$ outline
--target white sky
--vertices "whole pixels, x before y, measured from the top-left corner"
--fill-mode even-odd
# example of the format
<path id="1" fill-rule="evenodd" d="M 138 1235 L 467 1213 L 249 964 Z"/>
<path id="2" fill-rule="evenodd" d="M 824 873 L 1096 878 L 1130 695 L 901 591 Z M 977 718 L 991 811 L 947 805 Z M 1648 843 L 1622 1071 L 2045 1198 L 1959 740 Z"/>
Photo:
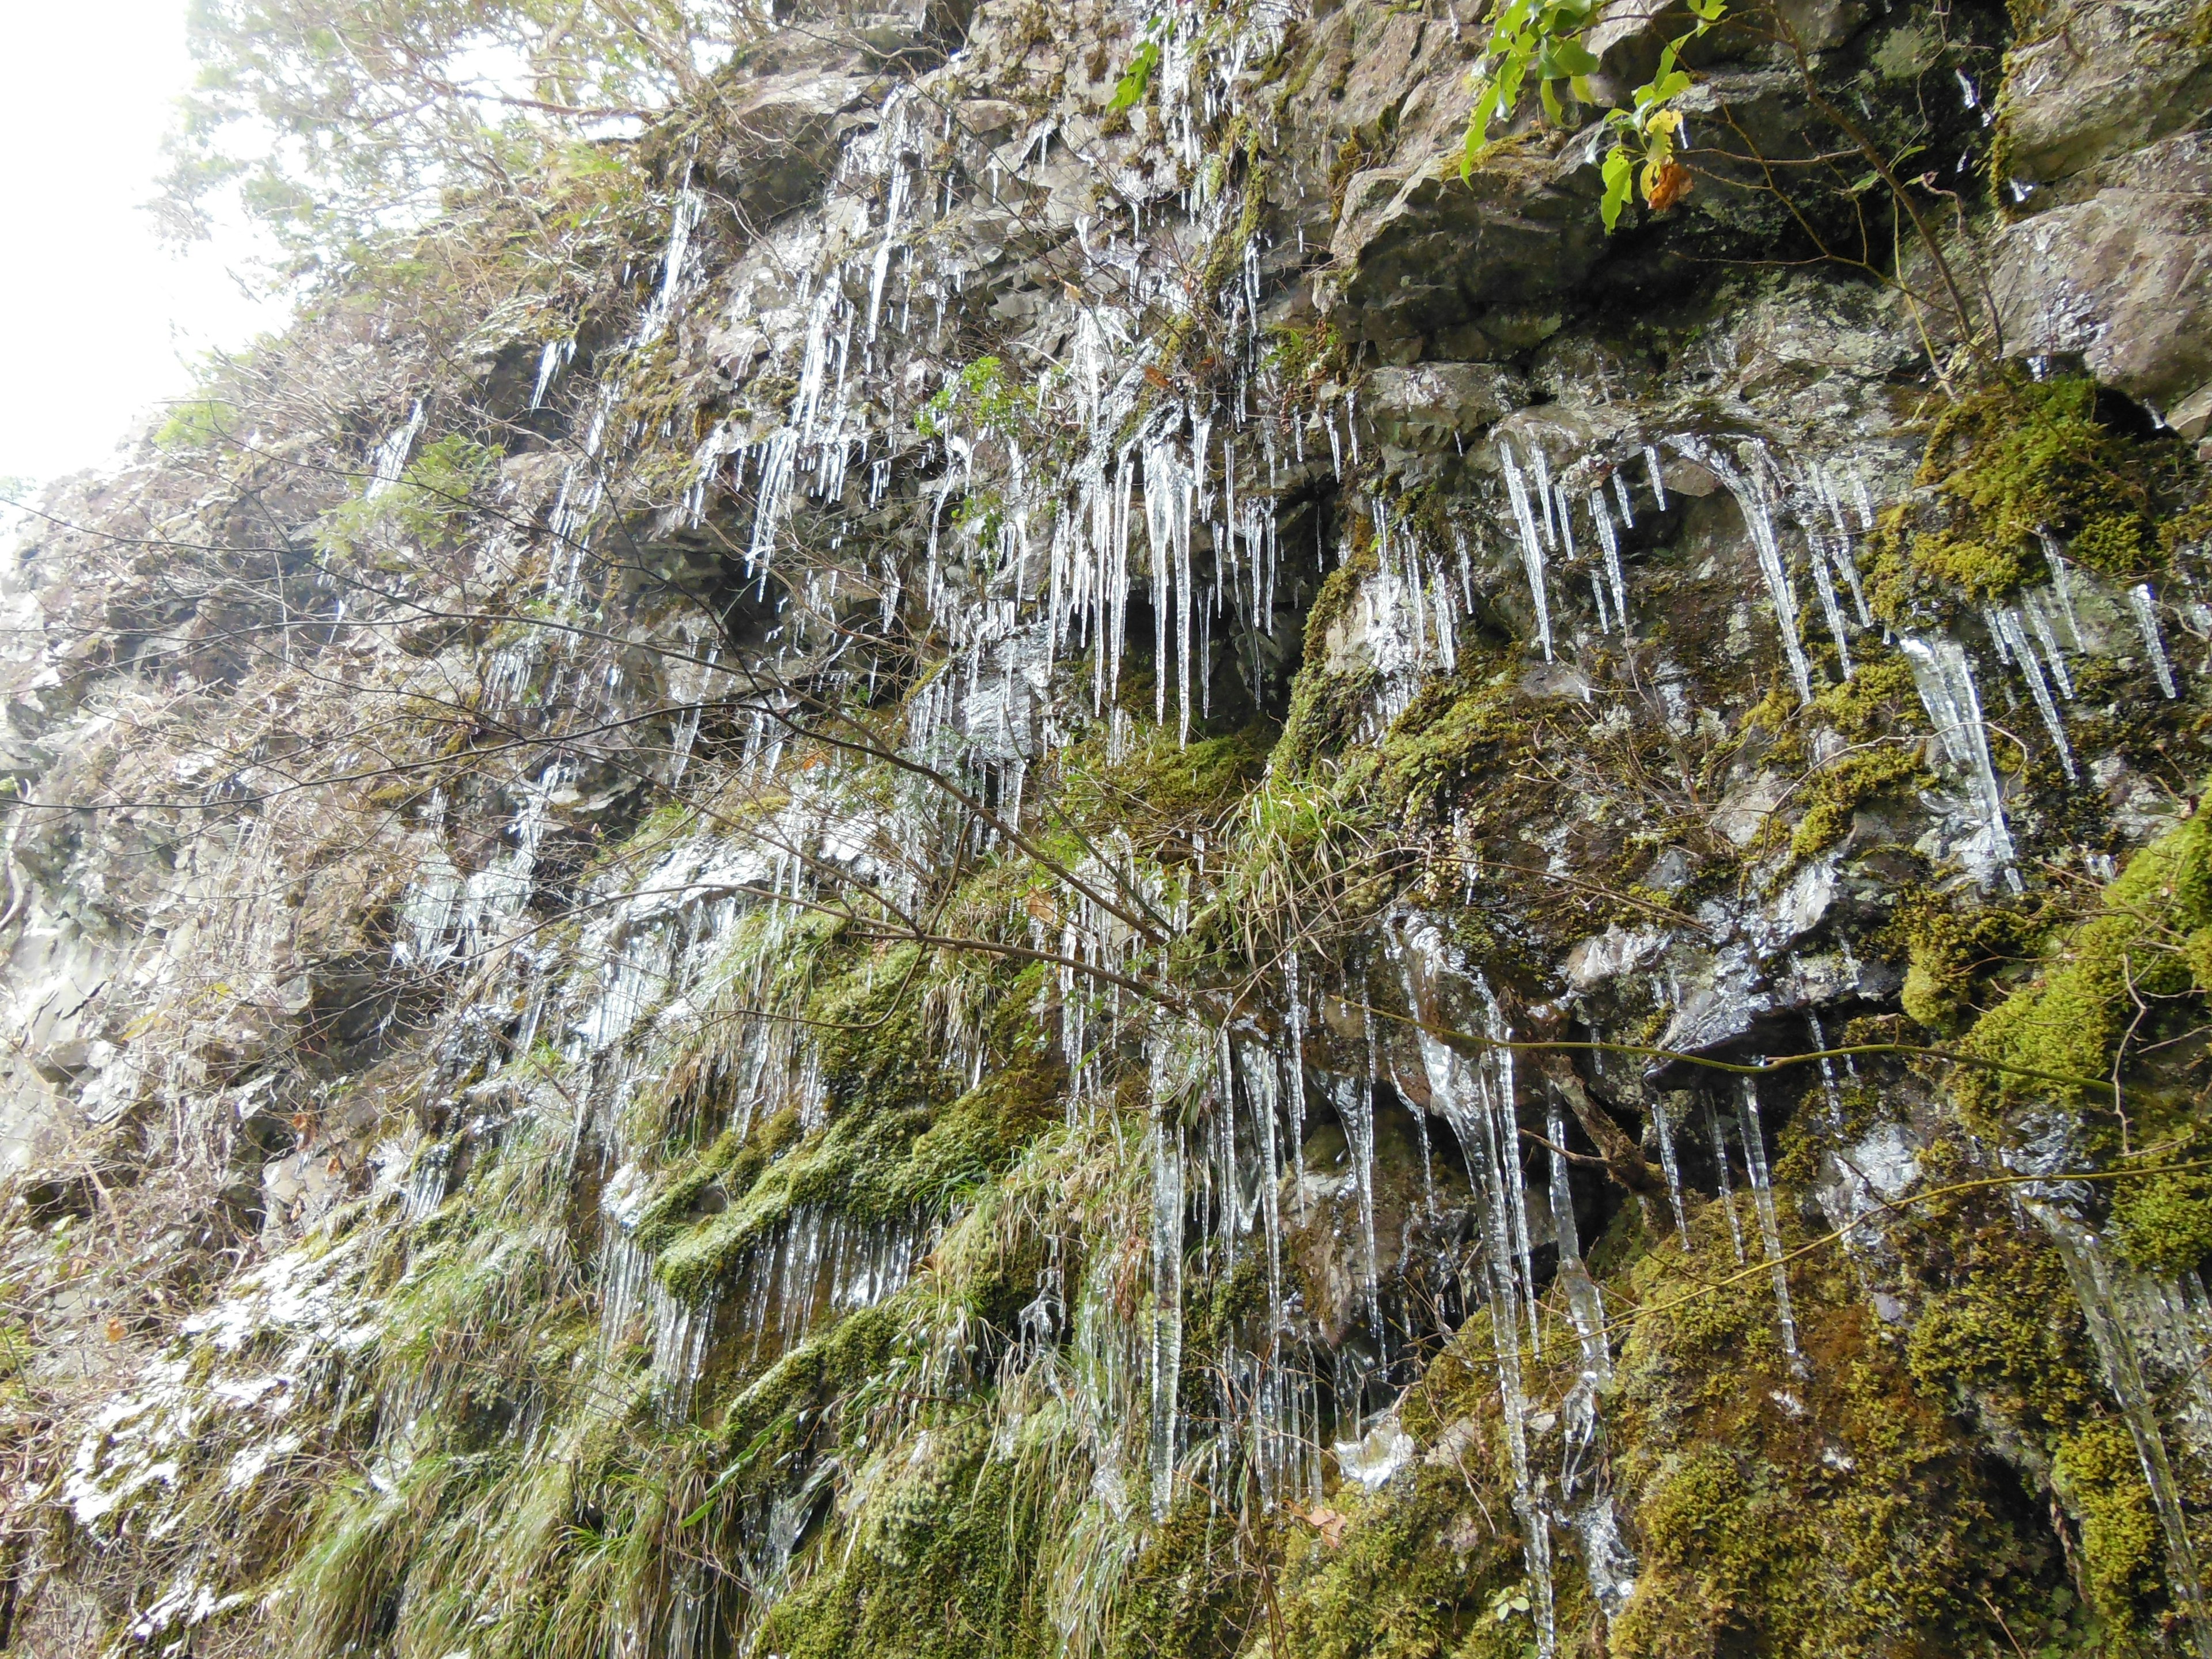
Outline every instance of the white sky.
<path id="1" fill-rule="evenodd" d="M 184 361 L 213 346 L 233 349 L 283 320 L 282 307 L 248 300 L 228 276 L 226 264 L 244 265 L 248 249 L 241 239 L 200 246 L 181 260 L 162 246 L 142 204 L 152 197 L 173 99 L 187 87 L 193 70 L 184 46 L 184 0 L 0 0 L 0 474 L 43 481 L 107 460 L 137 413 L 188 389 L 193 379 Z"/>

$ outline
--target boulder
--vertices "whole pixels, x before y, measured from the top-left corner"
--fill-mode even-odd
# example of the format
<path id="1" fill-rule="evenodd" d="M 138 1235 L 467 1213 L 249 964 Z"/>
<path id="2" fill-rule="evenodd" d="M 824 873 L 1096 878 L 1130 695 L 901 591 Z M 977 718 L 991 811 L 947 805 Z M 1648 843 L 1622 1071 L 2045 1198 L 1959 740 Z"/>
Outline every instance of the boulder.
<path id="1" fill-rule="evenodd" d="M 1332 249 L 1340 275 L 1326 302 L 1348 337 L 1374 345 L 1385 362 L 1416 362 L 1429 341 L 1453 356 L 1478 356 L 1489 343 L 1465 333 L 1493 310 L 1511 311 L 1569 287 L 1586 273 L 1603 247 L 1604 230 L 1595 209 L 1599 185 L 1587 142 L 1577 138 L 1555 156 L 1534 142 L 1498 151 L 1463 180 L 1457 153 L 1438 153 L 1411 167 L 1366 169 L 1351 179 Z M 1509 349 L 1532 340 L 1495 342 Z"/>
<path id="2" fill-rule="evenodd" d="M 715 186 L 755 222 L 764 222 L 811 199 L 834 167 L 840 147 L 839 116 L 858 98 L 866 82 L 844 74 L 812 70 L 765 78 L 737 89 L 719 112 L 715 126 L 720 143 L 702 163 Z"/>
<path id="3" fill-rule="evenodd" d="M 1378 436 L 1388 445 L 1407 450 L 1442 450 L 1472 436 L 1529 400 L 1528 384 L 1510 370 L 1489 363 L 1425 362 L 1413 367 L 1386 367 L 1375 371 L 1367 378 L 1363 401 Z"/>
<path id="4" fill-rule="evenodd" d="M 2199 33 L 2187 0 L 2081 0 L 2066 9 L 2046 33 L 2009 54 L 2002 104 L 2005 161 L 2012 180 L 2041 185 L 2072 175 L 2103 159 L 2158 141 L 2191 125 L 2212 104 L 2212 50 Z"/>
<path id="5" fill-rule="evenodd" d="M 2212 138 L 2191 132 L 2172 137 L 2100 169 L 2101 185 L 2084 198 L 2008 227 L 1996 240 L 1991 283 L 2011 356 L 2077 354 L 2096 379 L 2171 414 L 2186 436 L 2202 436 L 2212 417 Z"/>

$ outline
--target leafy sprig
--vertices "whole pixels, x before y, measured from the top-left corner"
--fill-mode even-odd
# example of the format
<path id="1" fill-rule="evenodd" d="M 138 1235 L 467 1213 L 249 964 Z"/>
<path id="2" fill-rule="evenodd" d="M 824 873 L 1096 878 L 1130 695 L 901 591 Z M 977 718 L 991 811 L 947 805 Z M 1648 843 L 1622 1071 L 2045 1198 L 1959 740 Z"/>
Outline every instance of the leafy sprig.
<path id="1" fill-rule="evenodd" d="M 1557 87 L 1563 82 L 1577 101 L 1592 101 L 1587 77 L 1600 68 L 1600 60 L 1583 40 L 1598 0 L 1500 0 L 1492 15 L 1492 32 L 1473 75 L 1475 99 L 1467 133 L 1462 171 L 1464 179 L 1495 146 L 1488 136 L 1492 125 L 1512 120 L 1532 76 L 1547 119 L 1563 125 L 1565 111 Z M 1599 211 L 1609 234 L 1638 188 L 1648 205 L 1662 212 L 1688 191 L 1689 173 L 1679 159 L 1684 119 L 1677 101 L 1694 83 L 1680 63 L 1681 48 L 1722 21 L 1728 0 L 1685 0 L 1695 24 L 1664 47 L 1651 79 L 1632 91 L 1630 105 L 1608 110 L 1603 120 L 1613 143 L 1601 167 L 1605 188 Z"/>

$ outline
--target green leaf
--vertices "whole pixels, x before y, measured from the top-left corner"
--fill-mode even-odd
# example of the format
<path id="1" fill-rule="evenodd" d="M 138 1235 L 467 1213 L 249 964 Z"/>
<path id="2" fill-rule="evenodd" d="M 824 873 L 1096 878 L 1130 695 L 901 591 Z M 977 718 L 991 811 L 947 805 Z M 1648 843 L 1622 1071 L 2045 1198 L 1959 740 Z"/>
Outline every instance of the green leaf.
<path id="1" fill-rule="evenodd" d="M 1601 171 L 1606 191 L 1601 204 L 1601 213 L 1607 234 L 1613 234 L 1623 211 L 1630 199 L 1632 188 L 1634 167 L 1633 157 L 1626 148 L 1617 147 L 1607 155 Z"/>
<path id="2" fill-rule="evenodd" d="M 1554 75 L 1563 76 L 1585 76 L 1597 72 L 1601 66 L 1599 58 L 1575 39 L 1560 38 L 1551 42 L 1547 54 Z"/>
<path id="3" fill-rule="evenodd" d="M 1553 77 L 1547 77 L 1540 81 L 1540 96 L 1547 118 L 1556 125 L 1564 123 L 1564 112 L 1559 99 L 1553 89 Z"/>
<path id="4" fill-rule="evenodd" d="M 1133 107 L 1144 95 L 1160 60 L 1160 49 L 1156 42 L 1146 41 L 1139 50 L 1119 80 L 1109 107 L 1110 111 L 1121 112 Z"/>

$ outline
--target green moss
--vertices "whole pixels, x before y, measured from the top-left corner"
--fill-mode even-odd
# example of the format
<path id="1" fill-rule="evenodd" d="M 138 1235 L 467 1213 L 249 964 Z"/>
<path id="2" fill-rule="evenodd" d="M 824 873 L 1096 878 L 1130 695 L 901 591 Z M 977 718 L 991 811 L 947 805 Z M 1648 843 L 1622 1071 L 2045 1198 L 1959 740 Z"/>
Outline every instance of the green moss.
<path id="1" fill-rule="evenodd" d="M 1339 1543 L 1310 1522 L 1300 1523 L 1288 1549 L 1279 1599 L 1284 1637 L 1279 1659 L 1518 1659 L 1534 1638 L 1523 1590 L 1522 1542 L 1512 1517 L 1510 1483 L 1501 1489 L 1492 1480 L 1486 1452 L 1479 1444 L 1462 1459 L 1472 1477 L 1451 1462 L 1439 1467 L 1420 1466 L 1402 1490 L 1368 1496 L 1341 1489 L 1333 1500 L 1345 1521 Z M 1267 1623 L 1258 1626 L 1267 1638 L 1255 1650 L 1273 1658 L 1279 1653 Z M 1560 1574 L 1560 1587 L 1571 1601 L 1579 1589 L 1571 1573 Z M 1571 1607 L 1562 1623 L 1568 1629 L 1578 1624 Z"/>
<path id="2" fill-rule="evenodd" d="M 1918 483 L 1935 492 L 1938 523 L 1929 526 L 1912 503 L 1893 508 L 1874 538 L 1869 569 L 1873 609 L 1893 624 L 1955 609 L 1960 599 L 1982 604 L 2047 579 L 2039 534 L 2046 531 L 2067 544 L 2070 559 L 2114 579 L 2141 580 L 2163 568 L 2158 521 L 2200 493 L 2192 463 L 2174 441 L 2145 441 L 2117 433 L 2096 418 L 2097 386 L 2086 378 L 2060 377 L 2041 382 L 2007 379 L 1949 406 L 1932 430 Z"/>
<path id="3" fill-rule="evenodd" d="M 1906 1352 L 1910 1371 L 1923 1388 L 2043 1437 L 2081 1419 L 2098 1398 L 2085 1334 L 2064 1270 L 2047 1242 L 2012 1224 L 2007 1215 L 1973 1229 L 1961 1228 L 1950 1285 L 1929 1296 L 1911 1330 Z"/>
<path id="4" fill-rule="evenodd" d="M 1885 941 L 1907 958 L 1900 1002 L 1905 1014 L 1917 1024 L 1941 1032 L 1953 1031 L 1972 1012 L 1986 981 L 2032 949 L 2041 931 L 2038 911 L 2029 905 L 1966 902 L 1955 892 L 1913 884 L 1900 887 Z"/>
<path id="5" fill-rule="evenodd" d="M 2122 1255 L 2140 1269 L 2170 1279 L 2200 1269 L 2212 1252 L 2212 1176 L 2193 1171 L 2166 1174 L 2114 1182 L 2110 1231 Z M 2159 1162 L 2196 1160 L 2203 1157 L 2203 1139 L 2200 1136 L 2160 1155 Z"/>
<path id="6" fill-rule="evenodd" d="M 1146 740 L 1113 764 L 1073 763 L 1068 767 L 1065 811 L 1094 834 L 1121 830 L 1140 847 L 1177 859 L 1189 855 L 1194 835 L 1215 829 L 1223 815 L 1233 808 L 1265 771 L 1267 747 L 1265 735 L 1256 729 L 1181 744 L 1171 731 L 1152 727 Z"/>
<path id="7" fill-rule="evenodd" d="M 2079 1519 L 2081 1575 L 2092 1602 L 2106 1619 L 2123 1630 L 2136 1626 L 2148 1605 L 2162 1600 L 2160 1529 L 2135 1446 L 2126 1429 L 2115 1422 L 2093 1422 L 2061 1440 L 2054 1466 L 2053 1484 Z"/>
<path id="8" fill-rule="evenodd" d="M 1331 671 L 1310 658 L 1295 679 L 1284 729 L 1274 752 L 1276 763 L 1292 776 L 1311 771 L 1319 762 L 1342 752 L 1355 738 L 1361 721 L 1369 714 L 1380 679 L 1375 669 L 1364 665 L 1345 671 Z"/>
<path id="9" fill-rule="evenodd" d="M 1385 738 L 1383 787 L 1387 793 L 1413 806 L 1435 806 L 1445 800 L 1486 763 L 1494 762 L 1508 746 L 1518 747 L 1526 738 L 1529 721 L 1512 684 L 1486 684 L 1469 688 L 1462 681 L 1433 684 L 1417 696 Z"/>
<path id="10" fill-rule="evenodd" d="M 1909 665 L 1899 653 L 1874 649 L 1869 641 L 1861 643 L 1862 657 L 1855 662 L 1852 678 L 1823 689 L 1813 705 L 1850 744 L 1863 744 L 1895 734 L 1901 718 L 1917 723 L 1922 714 L 1916 684 Z"/>
<path id="11" fill-rule="evenodd" d="M 1255 1566 L 1238 1536 L 1237 1520 L 1195 1492 L 1177 1501 L 1128 1570 L 1109 1659 L 1232 1659 L 1239 1651 L 1251 1606 L 1259 1589 Z"/>
<path id="12" fill-rule="evenodd" d="M 872 1223 L 906 1224 L 946 1213 L 1004 1169 L 1023 1144 L 1060 1119 L 1060 1067 L 1043 1055 L 1029 1024 L 1034 995 L 999 995 L 995 1051 L 1005 1058 L 974 1087 L 952 1097 L 940 1062 L 919 1024 L 919 994 L 894 966 L 832 983 L 817 1006 L 875 1016 L 823 1034 L 823 1072 L 836 1111 L 830 1125 L 794 1145 L 796 1114 L 772 1118 L 751 1143 L 725 1136 L 670 1182 L 640 1221 L 639 1240 L 659 1253 L 654 1272 L 672 1291 L 695 1300 L 732 1271 L 752 1246 L 801 1206 L 820 1208 Z M 726 1209 L 695 1222 L 683 1219 L 696 1196 L 718 1176 L 732 1198 Z"/>
<path id="13" fill-rule="evenodd" d="M 1642 1546 L 1638 1593 L 1610 1632 L 1610 1651 L 1621 1656 L 1727 1653 L 1800 1656 L 1980 1652 L 2000 1636 L 1991 1608 L 2039 1613 L 2058 1587 L 2052 1561 L 1982 1466 L 1940 1392 L 1908 1369 L 1845 1273 L 1793 1268 L 1791 1285 L 1807 1374 L 1791 1376 L 1773 1328 L 1771 1292 L 1754 1276 L 1731 1285 L 1735 1255 L 1714 1203 L 1692 1217 L 1693 1250 L 1661 1249 L 1639 1260 L 1632 1277 L 1643 1308 L 1620 1357 L 1620 1396 L 1609 1419 L 1615 1479 Z M 1795 1216 L 1784 1205 L 1785 1243 Z"/>
<path id="14" fill-rule="evenodd" d="M 1814 775 L 1800 793 L 1806 811 L 1791 839 L 1792 862 L 1816 857 L 1844 838 L 1861 805 L 1883 795 L 1920 787 L 1934 781 L 1921 762 L 1917 746 L 1884 746 L 1848 753 Z"/>
<path id="15" fill-rule="evenodd" d="M 2136 853 L 2103 896 L 2098 913 L 2070 931 L 2047 959 L 2039 981 L 2015 990 L 1976 1024 L 1966 1042 L 1971 1051 L 1996 1060 L 2060 1077 L 2095 1079 L 2110 1077 L 2120 1044 L 2131 1030 L 2144 1042 L 2166 1034 L 2157 1015 L 2162 1006 L 2176 1018 L 2192 1018 L 2196 976 L 2185 941 L 2197 929 L 2212 924 L 2212 827 L 2201 814 L 2189 817 Z M 2109 1105 L 2101 1090 L 1996 1073 L 1963 1075 L 1954 1086 L 1971 1119 L 1987 1128 L 2007 1107 L 2017 1102 L 2053 1100 L 2079 1109 L 2092 1102 Z M 2138 1109 L 2157 1110 L 2157 1097 L 2138 1093 Z"/>
<path id="16" fill-rule="evenodd" d="M 1379 564 L 1372 547 L 1371 539 L 1356 542 L 1352 555 L 1324 580 L 1308 613 L 1303 636 L 1304 661 L 1310 665 L 1325 663 L 1331 654 L 1328 636 L 1334 628 L 1348 617 L 1363 584 L 1379 571 Z"/>
<path id="17" fill-rule="evenodd" d="M 923 1455 L 908 1460 L 877 1495 L 853 1547 L 839 1562 L 824 1566 L 768 1611 L 754 1648 L 789 1659 L 846 1659 L 860 1653 L 890 1659 L 978 1659 L 978 1656 L 1042 1656 L 1053 1650 L 1031 1570 L 1039 1552 L 1033 1511 L 1019 1500 L 1012 1460 L 992 1458 L 989 1435 L 973 1426 L 933 1434 Z"/>

